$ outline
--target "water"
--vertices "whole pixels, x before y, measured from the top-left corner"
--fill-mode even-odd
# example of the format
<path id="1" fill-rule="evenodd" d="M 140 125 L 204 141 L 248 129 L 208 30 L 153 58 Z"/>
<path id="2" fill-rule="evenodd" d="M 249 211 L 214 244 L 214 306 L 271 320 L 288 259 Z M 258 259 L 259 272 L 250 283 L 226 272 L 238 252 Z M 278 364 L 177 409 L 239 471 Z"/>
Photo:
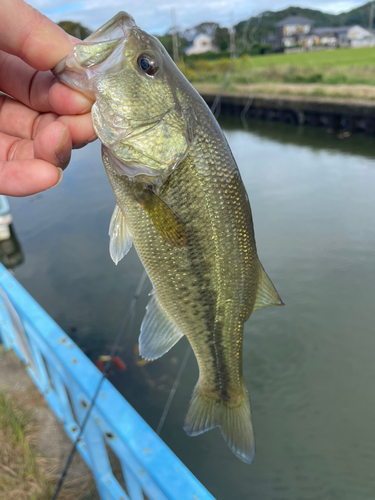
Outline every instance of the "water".
<path id="1" fill-rule="evenodd" d="M 362 500 L 375 498 L 374 450 L 375 394 L 375 310 L 373 305 L 375 290 L 375 147 L 373 139 L 357 136 L 342 140 L 319 129 L 299 128 L 280 124 L 250 122 L 248 131 L 243 130 L 240 120 L 225 119 L 222 124 L 242 174 L 252 205 L 258 249 L 261 260 L 287 306 L 268 308 L 255 313 L 244 327 L 244 374 L 251 399 L 257 447 L 255 462 L 250 466 L 241 462 L 228 450 L 217 428 L 194 439 L 187 437 L 182 428 L 185 413 L 198 373 L 195 358 L 191 355 L 161 434 L 163 439 L 217 499 L 286 500 Z M 15 269 L 16 277 L 93 360 L 109 350 L 140 278 L 142 267 L 134 250 L 116 267 L 108 255 L 108 225 L 115 202 L 100 160 L 99 143 L 75 152 L 72 164 L 57 188 L 30 198 L 11 200 L 15 232 L 21 244 L 25 262 Z M 143 290 L 121 354 L 128 367 L 126 373 L 115 373 L 111 381 L 155 430 L 187 346 L 185 338 L 160 360 L 145 366 L 137 366 L 134 351 L 150 288 L 149 284 Z"/>

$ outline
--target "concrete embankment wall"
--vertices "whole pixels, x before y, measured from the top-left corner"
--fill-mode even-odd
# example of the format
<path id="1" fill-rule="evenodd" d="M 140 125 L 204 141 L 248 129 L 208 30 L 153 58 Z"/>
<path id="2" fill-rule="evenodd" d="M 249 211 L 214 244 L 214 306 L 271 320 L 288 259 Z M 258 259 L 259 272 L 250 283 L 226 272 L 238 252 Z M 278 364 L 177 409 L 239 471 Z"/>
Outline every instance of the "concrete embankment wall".
<path id="1" fill-rule="evenodd" d="M 315 126 L 322 126 L 336 130 L 346 130 L 350 132 L 363 132 L 370 135 L 375 135 L 375 102 L 371 101 L 352 100 L 301 96 L 247 95 L 242 95 L 227 93 L 222 93 L 216 112 L 226 115 L 241 116 L 249 118 L 272 120 L 299 125 L 305 124 Z M 210 107 L 214 102 L 217 94 L 211 93 L 200 93 Z"/>

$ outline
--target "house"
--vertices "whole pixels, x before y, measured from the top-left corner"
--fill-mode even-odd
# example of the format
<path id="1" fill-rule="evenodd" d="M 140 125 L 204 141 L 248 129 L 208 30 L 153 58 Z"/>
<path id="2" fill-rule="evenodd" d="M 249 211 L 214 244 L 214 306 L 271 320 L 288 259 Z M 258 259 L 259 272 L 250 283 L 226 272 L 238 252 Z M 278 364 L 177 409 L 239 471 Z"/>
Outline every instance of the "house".
<path id="1" fill-rule="evenodd" d="M 277 50 L 281 48 L 289 48 L 297 46 L 302 36 L 305 44 L 310 44 L 310 35 L 312 31 L 314 23 L 312 20 L 299 16 L 291 16 L 281 21 L 275 25 L 276 32 L 273 36 L 269 38 L 269 42 L 274 50 Z"/>
<path id="2" fill-rule="evenodd" d="M 375 46 L 375 34 L 370 31 L 358 25 L 355 25 L 348 28 L 347 37 L 349 41 L 349 45 L 354 48 L 359 47 L 371 46 Z"/>
<path id="3" fill-rule="evenodd" d="M 319 45 L 324 46 L 328 48 L 336 48 L 338 45 L 338 28 L 332 28 L 329 27 L 325 28 L 314 28 L 314 45 Z"/>
<path id="4" fill-rule="evenodd" d="M 205 34 L 198 34 L 193 40 L 192 45 L 191 45 L 185 49 L 185 55 L 199 54 L 210 51 L 213 52 L 218 52 L 217 47 L 213 43 L 212 38 Z"/>
<path id="5" fill-rule="evenodd" d="M 321 45 L 329 47 L 353 47 L 351 48 L 370 46 L 375 46 L 375 35 L 368 30 L 358 25 L 341 27 L 331 28 L 317 28 L 313 30 L 314 38 L 314 45 Z"/>
<path id="6" fill-rule="evenodd" d="M 306 18 L 298 16 L 290 16 L 275 25 L 276 33 L 268 37 L 267 42 L 272 46 L 273 50 L 288 49 L 295 48 L 301 50 L 310 50 L 315 46 L 330 48 L 343 47 L 356 47 L 375 46 L 375 35 L 370 31 L 358 25 L 342 27 L 313 28 L 314 22 Z"/>

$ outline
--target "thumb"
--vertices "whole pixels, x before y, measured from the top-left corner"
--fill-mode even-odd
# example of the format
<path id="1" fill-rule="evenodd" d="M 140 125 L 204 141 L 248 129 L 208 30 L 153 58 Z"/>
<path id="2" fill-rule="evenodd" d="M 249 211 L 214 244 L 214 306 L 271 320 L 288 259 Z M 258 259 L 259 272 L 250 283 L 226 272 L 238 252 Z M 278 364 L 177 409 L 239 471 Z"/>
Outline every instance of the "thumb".
<path id="1" fill-rule="evenodd" d="M 28 64 L 38 70 L 48 70 L 53 68 L 72 48 L 73 42 L 68 35 L 58 26 L 45 16 L 35 9 L 21 0 L 0 0 L 1 15 L 0 18 L 0 32 L 2 36 L 0 39 L 0 49 L 8 53 L 18 56 Z"/>

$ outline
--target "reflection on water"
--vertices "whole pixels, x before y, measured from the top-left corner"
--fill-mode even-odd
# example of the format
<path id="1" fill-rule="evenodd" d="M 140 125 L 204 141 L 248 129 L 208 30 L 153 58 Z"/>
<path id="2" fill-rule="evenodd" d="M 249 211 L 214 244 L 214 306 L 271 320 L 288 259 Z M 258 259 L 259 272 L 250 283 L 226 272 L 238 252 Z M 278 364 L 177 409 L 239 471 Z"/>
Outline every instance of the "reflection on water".
<path id="1" fill-rule="evenodd" d="M 12 269 L 19 265 L 23 263 L 24 258 L 20 244 L 18 240 L 12 223 L 9 227 L 10 232 L 10 236 L 8 239 L 0 241 L 0 261 L 7 269 Z"/>
<path id="2" fill-rule="evenodd" d="M 268 308 L 255 313 L 244 327 L 244 374 L 251 398 L 257 448 L 255 463 L 250 466 L 240 462 L 229 450 L 216 429 L 195 438 L 188 438 L 181 427 L 198 371 L 195 359 L 191 355 L 161 434 L 164 440 L 218 499 L 288 500 L 311 499 L 367 500 L 375 498 L 374 451 L 375 393 L 374 277 L 375 259 L 375 149 L 373 139 L 357 135 L 343 140 L 322 130 L 251 121 L 247 132 L 243 130 L 240 120 L 226 119 L 222 123 L 242 174 L 252 205 L 259 254 L 264 266 L 286 304 L 285 308 Z M 110 348 L 142 273 L 142 267 L 133 248 L 116 268 L 108 254 L 108 225 L 115 202 L 101 163 L 99 143 L 75 152 L 72 164 L 58 187 L 29 199 L 11 199 L 12 212 L 26 257 L 25 263 L 15 271 L 16 277 L 94 361 Z M 160 360 L 139 367 L 135 347 L 150 288 L 146 286 L 142 293 L 120 354 L 128 369 L 123 373 L 115 372 L 111 381 L 155 430 L 186 349 L 186 339 L 182 340 Z"/>

